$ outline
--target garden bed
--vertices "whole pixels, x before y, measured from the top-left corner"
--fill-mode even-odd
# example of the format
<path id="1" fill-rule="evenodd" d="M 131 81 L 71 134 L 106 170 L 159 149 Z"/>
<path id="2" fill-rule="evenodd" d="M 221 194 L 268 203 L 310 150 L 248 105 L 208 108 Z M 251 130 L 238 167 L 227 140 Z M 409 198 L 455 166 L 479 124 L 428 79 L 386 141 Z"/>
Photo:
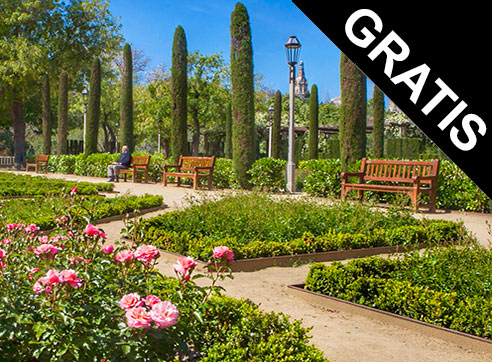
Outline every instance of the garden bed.
<path id="1" fill-rule="evenodd" d="M 420 245 L 440 245 L 458 243 L 468 243 L 472 240 L 462 223 L 439 220 L 417 220 L 404 211 L 390 210 L 386 213 L 372 210 L 362 205 L 343 203 L 328 205 L 306 200 L 273 200 L 267 196 L 254 193 L 236 196 L 227 196 L 218 200 L 192 201 L 188 208 L 163 214 L 143 221 L 138 227 L 141 235 L 141 242 L 149 243 L 172 253 L 191 256 L 198 260 L 209 260 L 211 247 L 218 244 L 227 246 L 234 252 L 237 271 L 254 270 L 275 265 L 285 266 L 314 261 L 324 261 L 395 252 L 398 247 Z"/>
<path id="2" fill-rule="evenodd" d="M 376 257 L 354 260 L 344 264 L 335 262 L 330 265 L 320 264 L 312 265 L 307 276 L 304 289 L 317 293 L 348 302 L 363 305 L 407 318 L 449 329 L 474 336 L 476 340 L 486 339 L 488 344 L 487 348 L 491 348 L 492 326 L 492 252 L 482 247 L 471 246 L 469 247 L 452 247 L 428 249 L 421 253 L 413 252 L 390 259 Z"/>
<path id="3" fill-rule="evenodd" d="M 492 353 L 492 341 L 488 339 L 427 323 L 417 320 L 352 302 L 310 291 L 305 288 L 305 284 L 288 285 L 288 293 L 293 296 L 303 300 L 316 307 L 334 310 L 344 313 L 356 314 L 385 323 L 413 330 L 428 336 L 437 338 L 460 345 L 462 347 L 488 353 Z"/>

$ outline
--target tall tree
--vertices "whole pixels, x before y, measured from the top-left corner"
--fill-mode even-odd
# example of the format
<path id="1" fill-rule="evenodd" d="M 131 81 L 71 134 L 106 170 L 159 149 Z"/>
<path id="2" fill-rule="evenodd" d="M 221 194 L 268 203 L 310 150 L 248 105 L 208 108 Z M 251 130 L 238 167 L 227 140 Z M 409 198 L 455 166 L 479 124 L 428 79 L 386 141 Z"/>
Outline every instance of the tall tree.
<path id="1" fill-rule="evenodd" d="M 173 161 L 177 163 L 179 156 L 188 154 L 187 133 L 187 42 L 184 30 L 180 25 L 175 29 L 172 51 L 171 83 L 172 99 L 172 113 L 171 140 L 171 156 Z"/>
<path id="2" fill-rule="evenodd" d="M 279 159 L 280 157 L 281 127 L 282 100 L 282 94 L 278 89 L 275 94 L 274 105 L 274 109 L 272 129 L 272 136 L 271 157 L 274 158 Z"/>
<path id="3" fill-rule="evenodd" d="M 365 156 L 366 150 L 366 114 L 367 106 L 366 83 L 366 77 L 353 62 L 351 62 L 342 52 L 340 63 L 340 77 L 341 99 L 339 136 L 340 138 L 340 153 L 342 168 L 343 171 L 347 171 L 351 165 Z"/>
<path id="4" fill-rule="evenodd" d="M 121 94 L 120 127 L 120 141 L 122 145 L 127 145 L 130 151 L 134 151 L 134 137 L 133 114 L 133 73 L 132 52 L 131 47 L 127 42 L 123 49 L 122 78 L 121 84 L 122 88 Z"/>
<path id="5" fill-rule="evenodd" d="M 86 139 L 85 152 L 87 155 L 99 152 L 98 151 L 98 136 L 99 124 L 101 109 L 101 65 L 100 60 L 98 57 L 94 59 L 91 69 L 89 94 L 87 116 Z"/>
<path id="6" fill-rule="evenodd" d="M 91 59 L 94 55 L 103 53 L 110 54 L 112 49 L 118 45 L 120 37 L 117 33 L 120 29 L 109 12 L 106 0 L 75 0 L 68 2 L 45 0 L 33 1 L 1 0 L 0 5 L 0 45 L 2 61 L 0 63 L 0 88 L 3 92 L 1 101 L 6 105 L 14 131 L 15 154 L 18 168 L 23 162 L 25 151 L 25 118 L 23 112 L 24 101 L 41 87 L 43 76 L 48 72 L 52 79 L 58 78 L 57 72 L 61 66 L 71 74 L 79 74 L 87 68 L 84 59 Z"/>
<path id="7" fill-rule="evenodd" d="M 230 32 L 231 36 L 231 59 L 230 63 L 231 71 L 232 97 L 233 131 L 233 163 L 238 183 L 242 187 L 247 189 L 251 188 L 248 171 L 255 159 L 256 153 L 254 94 L 253 55 L 249 16 L 246 7 L 241 3 L 237 3 L 232 13 L 231 18 Z"/>
<path id="8" fill-rule="evenodd" d="M 57 150 L 57 154 L 60 155 L 67 154 L 67 144 L 68 122 L 68 76 L 66 71 L 62 71 L 60 78 L 59 86 L 58 109 L 58 129 Z"/>
<path id="9" fill-rule="evenodd" d="M 224 148 L 225 158 L 232 159 L 233 152 L 232 151 L 232 111 L 230 102 L 229 101 L 226 108 L 225 121 L 225 143 Z"/>
<path id="10" fill-rule="evenodd" d="M 311 90 L 309 101 L 309 140 L 308 144 L 309 148 L 309 159 L 318 159 L 318 138 L 319 130 L 318 132 L 319 124 L 319 111 L 318 94 L 318 90 L 317 86 L 313 83 Z"/>
<path id="11" fill-rule="evenodd" d="M 50 95 L 50 82 L 49 75 L 45 74 L 43 78 L 42 89 L 42 123 L 43 145 L 43 154 L 48 155 L 51 153 L 51 138 L 52 126 L 51 122 Z"/>
<path id="12" fill-rule="evenodd" d="M 374 84 L 373 97 L 373 131 L 374 153 L 375 158 L 384 158 L 384 100 L 384 95 L 382 91 Z"/>

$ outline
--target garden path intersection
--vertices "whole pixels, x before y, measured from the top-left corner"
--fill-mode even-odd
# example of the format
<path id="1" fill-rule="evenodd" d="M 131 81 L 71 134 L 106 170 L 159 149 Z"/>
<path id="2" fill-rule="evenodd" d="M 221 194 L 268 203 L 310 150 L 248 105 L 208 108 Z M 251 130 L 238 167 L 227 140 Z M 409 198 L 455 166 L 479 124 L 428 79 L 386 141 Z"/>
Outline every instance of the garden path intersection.
<path id="1" fill-rule="evenodd" d="M 288 294 L 287 285 L 304 283 L 310 264 L 294 267 L 272 267 L 253 272 L 235 272 L 233 280 L 227 279 L 221 283 L 228 295 L 238 298 L 248 298 L 267 312 L 272 311 L 285 313 L 295 319 L 302 319 L 303 325 L 313 327 L 310 333 L 313 337 L 311 341 L 319 348 L 330 361 L 492 361 L 492 355 L 474 351 L 440 339 L 423 335 L 415 331 L 371 319 L 358 315 L 328 310 L 313 306 Z M 115 190 L 121 194 L 126 193 L 141 195 L 146 193 L 163 196 L 167 209 L 144 215 L 145 218 L 176 209 L 184 205 L 189 196 L 201 197 L 216 191 L 195 191 L 189 188 L 172 186 L 163 187 L 162 184 L 119 183 L 115 184 Z M 489 223 L 492 226 L 492 215 L 467 212 L 447 212 L 439 210 L 435 213 L 422 212 L 414 216 L 459 221 L 463 221 L 467 229 L 474 233 L 481 244 L 490 247 Z M 124 225 L 122 221 L 114 221 L 109 223 L 97 225 L 106 232 L 109 242 L 120 240 L 120 232 Z M 49 174 L 46 176 L 76 181 L 103 182 L 106 179 L 69 175 Z M 172 262 L 160 257 L 157 268 L 165 275 L 174 276 Z"/>

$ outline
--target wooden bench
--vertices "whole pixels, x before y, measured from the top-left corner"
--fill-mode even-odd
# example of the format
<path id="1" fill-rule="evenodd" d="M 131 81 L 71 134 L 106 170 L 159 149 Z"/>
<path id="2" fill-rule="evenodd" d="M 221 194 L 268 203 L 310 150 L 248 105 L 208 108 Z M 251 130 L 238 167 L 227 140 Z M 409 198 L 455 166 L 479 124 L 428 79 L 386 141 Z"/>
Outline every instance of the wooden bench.
<path id="1" fill-rule="evenodd" d="M 36 155 L 35 160 L 34 162 L 26 162 L 26 171 L 29 171 L 29 168 L 33 168 L 36 173 L 42 169 L 44 168 L 44 172 L 48 173 L 48 169 L 49 155 Z"/>
<path id="2" fill-rule="evenodd" d="M 140 174 L 144 177 L 145 183 L 148 183 L 148 175 L 150 160 L 150 156 L 132 156 L 132 159 L 130 167 L 126 169 L 119 169 L 119 174 L 123 174 L 124 180 L 126 183 L 127 179 L 127 174 L 131 174 L 132 178 L 132 182 L 135 183 L 136 179 L 136 175 Z"/>
<path id="3" fill-rule="evenodd" d="M 177 186 L 181 186 L 181 178 L 193 178 L 193 188 L 198 190 L 199 178 L 208 178 L 208 189 L 212 189 L 212 177 L 215 160 L 215 156 L 208 157 L 179 156 L 179 165 L 164 165 L 163 180 L 164 186 L 167 186 L 167 177 L 177 177 Z M 173 172 L 167 171 L 171 168 L 177 169 Z"/>
<path id="4" fill-rule="evenodd" d="M 381 160 L 368 160 L 363 157 L 360 172 L 341 172 L 342 183 L 341 190 L 341 197 L 344 201 L 350 190 L 357 190 L 359 201 L 363 196 L 363 191 L 393 192 L 409 194 L 416 212 L 419 208 L 418 197 L 419 194 L 428 194 L 430 198 L 429 204 L 421 206 L 428 206 L 431 211 L 435 211 L 435 206 L 439 167 L 439 160 L 429 161 L 403 161 Z M 349 183 L 349 177 L 358 177 L 358 183 Z M 393 184 L 365 183 L 366 181 L 381 182 L 389 182 Z"/>

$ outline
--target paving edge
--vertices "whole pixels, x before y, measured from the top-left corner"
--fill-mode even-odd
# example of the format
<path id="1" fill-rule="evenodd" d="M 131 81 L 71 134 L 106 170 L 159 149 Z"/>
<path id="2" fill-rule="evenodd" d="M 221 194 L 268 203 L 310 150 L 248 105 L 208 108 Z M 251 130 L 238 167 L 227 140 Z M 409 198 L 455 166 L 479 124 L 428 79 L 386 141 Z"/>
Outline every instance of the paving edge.
<path id="1" fill-rule="evenodd" d="M 314 292 L 304 289 L 305 284 L 293 284 L 287 286 L 287 291 L 290 295 L 303 300 L 316 307 L 331 309 L 346 313 L 356 314 L 376 320 L 385 323 L 413 330 L 425 335 L 438 338 L 448 342 L 456 344 L 461 347 L 477 351 L 488 353 L 492 353 L 492 340 L 490 340 L 447 328 L 431 324 L 385 311 L 362 305 Z"/>
<path id="2" fill-rule="evenodd" d="M 297 264 L 303 264 L 317 262 L 323 262 L 350 259 L 367 257 L 382 254 L 389 254 L 403 252 L 417 248 L 421 249 L 427 247 L 426 243 L 417 245 L 401 246 L 389 246 L 369 248 L 345 250 L 292 255 L 246 259 L 235 260 L 231 265 L 232 272 L 250 272 L 270 267 L 291 267 Z M 174 262 L 179 258 L 185 257 L 183 255 L 159 248 L 162 256 L 167 260 Z M 203 270 L 208 269 L 208 265 L 206 261 L 196 260 L 199 269 Z"/>

